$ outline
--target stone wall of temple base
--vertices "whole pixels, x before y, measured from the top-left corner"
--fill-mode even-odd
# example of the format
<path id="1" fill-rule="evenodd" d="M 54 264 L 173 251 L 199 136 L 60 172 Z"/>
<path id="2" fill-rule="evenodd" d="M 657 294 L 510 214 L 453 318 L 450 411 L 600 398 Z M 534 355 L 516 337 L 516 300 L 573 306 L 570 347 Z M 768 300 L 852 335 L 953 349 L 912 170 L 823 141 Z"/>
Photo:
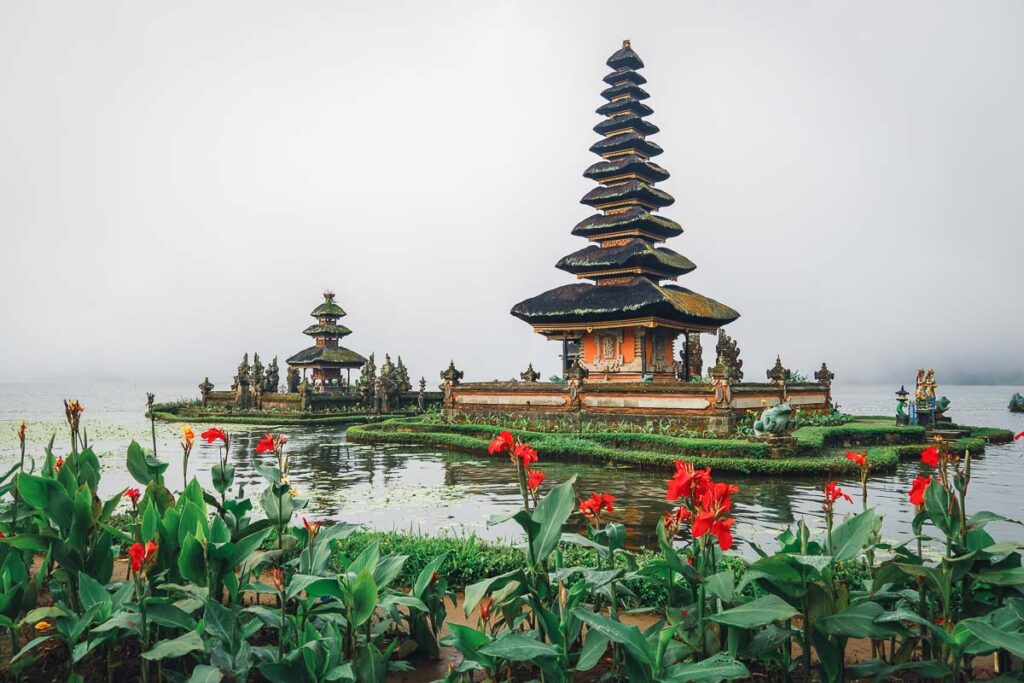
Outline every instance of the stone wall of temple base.
<path id="1" fill-rule="evenodd" d="M 329 392 L 317 393 L 313 392 L 306 395 L 305 404 L 301 393 L 264 393 L 259 398 L 259 408 L 256 404 L 257 397 L 251 393 L 249 403 L 252 409 L 272 410 L 280 412 L 356 410 L 362 408 L 358 402 L 358 397 L 355 393 L 337 392 Z M 236 391 L 212 391 L 207 394 L 206 404 L 207 408 L 240 409 L 240 400 Z M 418 392 L 404 392 L 401 397 L 401 409 L 410 409 L 418 406 L 419 398 Z M 441 403 L 441 392 L 424 392 L 424 407 L 435 406 Z"/>
<path id="2" fill-rule="evenodd" d="M 444 407 L 445 415 L 454 419 L 518 417 L 541 421 L 555 427 L 571 428 L 581 422 L 604 424 L 611 428 L 620 423 L 643 424 L 654 421 L 662 427 L 721 433 L 734 432 L 736 422 L 747 415 L 786 402 L 806 414 L 826 413 L 831 410 L 830 386 L 814 383 L 784 385 L 748 383 L 732 385 L 726 389 L 708 384 L 692 384 L 677 382 L 653 383 L 589 383 L 577 388 L 564 384 L 532 382 L 461 383 L 452 387 L 450 396 Z"/>

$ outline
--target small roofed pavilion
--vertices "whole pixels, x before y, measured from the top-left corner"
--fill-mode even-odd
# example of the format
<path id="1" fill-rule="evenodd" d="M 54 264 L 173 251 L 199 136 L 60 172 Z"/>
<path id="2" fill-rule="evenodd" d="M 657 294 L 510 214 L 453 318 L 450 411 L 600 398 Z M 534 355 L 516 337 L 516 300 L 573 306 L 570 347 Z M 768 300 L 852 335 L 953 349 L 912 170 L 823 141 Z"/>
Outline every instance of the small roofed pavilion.
<path id="1" fill-rule="evenodd" d="M 338 340 L 352 333 L 350 329 L 338 323 L 338 319 L 345 316 L 346 312 L 336 303 L 334 292 L 324 291 L 324 301 L 309 314 L 316 319 L 316 323 L 306 328 L 303 333 L 314 338 L 315 344 L 293 355 L 286 361 L 289 366 L 301 370 L 303 378 L 307 379 L 307 370 L 311 373 L 310 378 L 316 387 L 341 387 L 344 372 L 346 386 L 351 386 L 351 370 L 361 368 L 366 362 L 366 358 L 355 352 L 340 345 Z"/>
<path id="2" fill-rule="evenodd" d="M 638 72 L 645 64 L 627 42 L 606 61 L 612 71 L 603 79 L 608 86 L 601 94 L 607 102 L 596 111 L 605 118 L 593 128 L 602 138 L 589 149 L 602 158 L 587 169 L 583 175 L 599 184 L 580 200 L 598 212 L 576 225 L 571 234 L 588 239 L 593 244 L 561 259 L 555 266 L 579 278 L 594 281 L 562 286 L 516 304 L 510 313 L 530 324 L 536 332 L 563 342 L 563 371 L 576 361 L 589 371 L 589 381 L 673 380 L 674 376 L 674 343 L 681 334 L 712 333 L 740 316 L 734 309 L 689 289 L 661 281 L 673 281 L 697 268 L 688 258 L 660 244 L 684 231 L 679 224 L 655 212 L 674 203 L 674 197 L 654 185 L 669 178 L 669 172 L 649 159 L 664 152 L 661 147 L 647 138 L 660 130 L 644 118 L 654 111 L 642 101 L 650 97 L 642 87 L 647 79 Z"/>

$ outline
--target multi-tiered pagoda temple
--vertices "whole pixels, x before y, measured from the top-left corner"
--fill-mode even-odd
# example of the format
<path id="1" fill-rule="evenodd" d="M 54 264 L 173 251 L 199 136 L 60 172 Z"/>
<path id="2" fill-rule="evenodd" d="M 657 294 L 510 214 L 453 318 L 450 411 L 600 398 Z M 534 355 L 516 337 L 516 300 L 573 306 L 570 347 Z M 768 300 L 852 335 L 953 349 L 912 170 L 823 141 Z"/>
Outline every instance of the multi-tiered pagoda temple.
<path id="1" fill-rule="evenodd" d="M 361 368 L 367 360 L 358 353 L 339 345 L 339 340 L 352 333 L 348 328 L 338 323 L 338 319 L 345 316 L 346 312 L 335 302 L 335 294 L 330 291 L 324 291 L 324 301 L 309 314 L 316 319 L 316 323 L 306 328 L 303 333 L 314 338 L 316 344 L 299 352 L 287 359 L 287 363 L 290 367 L 300 369 L 305 380 L 307 371 L 311 371 L 311 380 L 315 386 L 325 388 L 347 386 L 351 385 L 351 370 Z M 342 380 L 343 370 L 347 373 L 343 385 Z"/>
<path id="2" fill-rule="evenodd" d="M 654 110 L 642 102 L 650 96 L 641 87 L 647 80 L 637 71 L 645 65 L 627 41 L 606 62 L 613 71 L 602 79 L 609 85 L 601 94 L 607 101 L 596 112 L 606 118 L 593 129 L 604 137 L 589 149 L 602 158 L 583 173 L 599 185 L 580 200 L 598 212 L 576 225 L 571 233 L 588 239 L 594 244 L 562 258 L 555 266 L 591 283 L 571 284 L 554 289 L 516 304 L 511 312 L 546 337 L 563 341 L 563 365 L 566 370 L 577 359 L 589 372 L 590 381 L 672 380 L 674 376 L 674 344 L 680 334 L 715 333 L 719 327 L 739 318 L 738 312 L 723 304 L 675 284 L 661 284 L 693 271 L 697 266 L 686 257 L 659 244 L 683 232 L 679 224 L 654 212 L 675 202 L 672 196 L 654 185 L 669 178 L 667 170 L 649 160 L 664 150 L 647 138 L 660 130 L 646 119 Z"/>

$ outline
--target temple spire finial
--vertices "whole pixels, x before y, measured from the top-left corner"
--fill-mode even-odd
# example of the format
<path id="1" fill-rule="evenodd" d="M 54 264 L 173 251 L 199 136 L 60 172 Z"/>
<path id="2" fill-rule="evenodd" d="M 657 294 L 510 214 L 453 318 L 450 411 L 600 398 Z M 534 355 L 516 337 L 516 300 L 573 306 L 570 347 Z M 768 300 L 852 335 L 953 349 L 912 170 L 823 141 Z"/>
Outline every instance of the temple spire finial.
<path id="1" fill-rule="evenodd" d="M 622 48 L 625 49 L 630 49 L 631 47 L 631 43 L 630 39 L 624 39 L 622 42 Z"/>

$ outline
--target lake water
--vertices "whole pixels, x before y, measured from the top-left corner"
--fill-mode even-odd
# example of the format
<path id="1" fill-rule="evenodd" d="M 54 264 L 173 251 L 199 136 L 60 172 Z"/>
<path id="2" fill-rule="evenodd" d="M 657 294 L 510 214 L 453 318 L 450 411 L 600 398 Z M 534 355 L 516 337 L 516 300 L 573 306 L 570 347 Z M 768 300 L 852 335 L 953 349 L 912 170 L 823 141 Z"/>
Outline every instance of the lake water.
<path id="1" fill-rule="evenodd" d="M 515 525 L 485 526 L 490 515 L 514 511 L 520 502 L 514 471 L 507 459 L 479 457 L 424 448 L 367 446 L 347 443 L 344 428 L 288 428 L 292 482 L 312 503 L 307 516 L 356 522 L 379 529 L 428 533 L 475 534 L 490 538 L 516 537 Z M 17 423 L 24 418 L 28 423 L 29 453 L 41 459 L 46 442 L 56 433 L 55 453 L 66 453 L 69 448 L 61 398 L 77 398 L 86 408 L 82 421 L 103 466 L 102 494 L 111 494 L 132 483 L 124 468 L 125 449 L 132 438 L 151 448 L 149 423 L 144 416 L 146 391 L 156 392 L 158 402 L 197 395 L 192 385 L 133 385 L 129 383 L 70 383 L 59 386 L 0 384 L 0 467 L 9 467 L 17 457 Z M 804 517 L 813 528 L 821 523 L 821 478 L 728 477 L 741 488 L 735 498 L 735 538 L 770 546 L 776 533 Z M 582 492 L 601 491 L 617 495 L 619 509 L 611 518 L 628 525 L 632 545 L 650 544 L 658 517 L 670 508 L 664 497 L 666 474 L 603 466 L 548 462 L 539 454 L 549 484 L 577 474 Z M 1007 445 L 990 447 L 974 463 L 968 503 L 970 510 L 986 509 L 1015 518 L 1024 517 L 1019 484 L 1024 478 L 1024 440 Z M 939 391 L 953 401 L 948 413 L 957 423 L 1024 431 L 1024 415 L 1011 413 L 1005 408 L 1016 387 L 942 386 Z M 906 496 L 911 480 L 923 471 L 920 463 L 906 462 L 891 474 L 871 478 L 868 501 L 884 514 L 884 537 L 894 540 L 908 537 L 913 509 Z M 836 385 L 834 395 L 844 411 L 856 414 L 886 415 L 894 413 L 894 386 Z M 265 430 L 233 424 L 230 456 L 237 469 L 236 479 L 254 496 L 265 486 L 252 467 L 255 443 Z M 180 490 L 182 483 L 179 425 L 157 423 L 158 457 L 172 464 L 165 477 L 172 490 Z M 188 467 L 209 487 L 209 468 L 218 458 L 217 449 L 198 439 Z M 1024 542 L 1024 527 L 1002 524 L 991 527 L 999 536 Z M 839 483 L 855 498 L 855 505 L 840 504 L 852 511 L 859 509 L 859 482 L 853 478 Z M 197 434 L 212 425 L 194 423 Z"/>

